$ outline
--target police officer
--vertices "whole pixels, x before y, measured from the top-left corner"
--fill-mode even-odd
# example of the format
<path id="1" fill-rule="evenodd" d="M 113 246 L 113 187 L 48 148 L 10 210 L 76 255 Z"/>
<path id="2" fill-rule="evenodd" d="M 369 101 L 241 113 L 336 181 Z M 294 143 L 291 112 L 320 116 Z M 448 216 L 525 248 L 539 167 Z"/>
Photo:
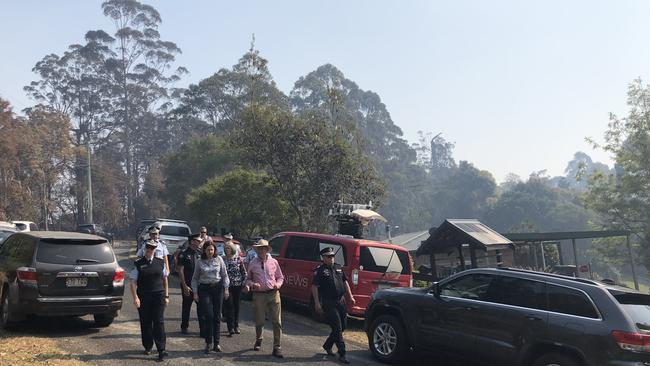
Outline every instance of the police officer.
<path id="1" fill-rule="evenodd" d="M 312 292 L 316 312 L 324 315 L 326 321 L 331 328 L 331 332 L 324 344 L 323 348 L 329 356 L 333 356 L 332 347 L 336 343 L 339 356 L 339 361 L 345 364 L 349 363 L 345 355 L 346 353 L 345 345 L 342 334 L 346 327 L 347 323 L 346 305 L 344 299 L 345 294 L 353 306 L 355 302 L 345 274 L 342 270 L 340 265 L 336 264 L 334 258 L 336 253 L 332 247 L 326 247 L 320 251 L 321 256 L 323 263 L 316 268 L 313 281 Z"/>
<path id="2" fill-rule="evenodd" d="M 165 268 L 165 262 L 154 255 L 156 249 L 158 245 L 155 240 L 148 240 L 144 246 L 144 256 L 135 262 L 133 271 L 129 274 L 131 291 L 135 306 L 138 310 L 140 321 L 142 344 L 145 350 L 143 354 L 150 355 L 154 342 L 158 352 L 158 360 L 162 361 L 168 355 L 165 350 L 166 342 L 166 336 L 164 328 L 164 310 L 169 301 L 167 272 Z"/>
<path id="3" fill-rule="evenodd" d="M 169 252 L 165 243 L 165 242 L 160 239 L 160 230 L 157 226 L 153 225 L 148 230 L 149 235 L 149 239 L 144 241 L 145 243 L 151 240 L 156 242 L 157 246 L 154 253 L 155 257 L 163 259 L 165 263 L 165 267 L 168 273 L 170 272 L 169 259 Z M 144 245 L 142 245 L 136 253 L 136 257 L 142 257 L 144 254 Z"/>
<path id="4" fill-rule="evenodd" d="M 178 256 L 177 265 L 176 269 L 179 275 L 182 294 L 182 305 L 181 328 L 181 334 L 188 334 L 189 319 L 192 305 L 194 298 L 191 286 L 192 277 L 194 272 L 195 264 L 200 258 L 201 254 L 201 249 L 204 242 L 200 234 L 196 233 L 188 237 L 190 245 L 183 249 Z M 203 333 L 200 310 L 197 302 L 197 317 L 199 321 L 200 330 L 203 337 Z"/>

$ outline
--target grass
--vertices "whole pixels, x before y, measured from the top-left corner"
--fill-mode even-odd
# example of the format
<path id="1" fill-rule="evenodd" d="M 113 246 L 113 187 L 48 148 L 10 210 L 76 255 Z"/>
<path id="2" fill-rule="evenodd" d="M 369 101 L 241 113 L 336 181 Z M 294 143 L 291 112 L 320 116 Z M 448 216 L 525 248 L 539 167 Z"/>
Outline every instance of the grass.
<path id="1" fill-rule="evenodd" d="M 639 283 L 639 291 L 643 293 L 650 293 L 650 286 L 646 285 L 642 283 Z M 633 281 L 629 280 L 625 281 L 622 281 L 624 285 L 632 289 L 634 289 L 635 288 L 634 283 Z"/>
<path id="2" fill-rule="evenodd" d="M 54 340 L 45 337 L 18 335 L 10 333 L 0 330 L 0 366 L 44 365 L 59 366 L 82 366 L 86 364 L 76 359 L 70 354 L 62 350 Z"/>

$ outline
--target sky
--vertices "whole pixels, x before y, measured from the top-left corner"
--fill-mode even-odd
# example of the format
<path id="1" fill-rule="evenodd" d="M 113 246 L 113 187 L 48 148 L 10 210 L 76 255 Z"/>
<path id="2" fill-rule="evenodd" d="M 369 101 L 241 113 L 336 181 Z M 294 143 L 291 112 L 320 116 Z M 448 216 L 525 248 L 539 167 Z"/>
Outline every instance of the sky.
<path id="1" fill-rule="evenodd" d="M 455 159 L 471 161 L 478 168 L 490 171 L 500 183 L 509 172 L 524 177 L 544 169 L 550 176 L 561 175 L 576 151 L 584 151 L 595 160 L 611 164 L 608 155 L 585 142 L 586 137 L 601 141 L 611 113 L 626 115 L 626 87 L 636 78 L 650 79 L 650 47 L 646 46 L 650 30 L 650 1 L 626 1 L 575 0 L 571 1 L 470 0 L 438 1 L 348 1 L 344 0 L 286 1 L 182 1 L 144 1 L 159 10 L 163 20 L 160 30 L 162 39 L 175 42 L 183 51 L 176 62 L 191 72 L 177 86 L 182 87 L 207 77 L 222 67 L 230 67 L 249 49 L 252 33 L 280 89 L 288 94 L 297 79 L 326 63 L 333 64 L 363 89 L 378 93 L 407 140 L 415 142 L 419 131 L 439 134 L 455 144 Z M 0 97 L 9 100 L 16 112 L 34 103 L 21 89 L 36 77 L 30 70 L 36 62 L 49 53 L 61 54 L 70 44 L 82 42 L 84 33 L 92 28 L 114 31 L 112 22 L 101 14 L 101 1 L 87 0 L 44 1 L 25 0 L 5 2 L 0 13 L 1 50 L 0 57 Z"/>

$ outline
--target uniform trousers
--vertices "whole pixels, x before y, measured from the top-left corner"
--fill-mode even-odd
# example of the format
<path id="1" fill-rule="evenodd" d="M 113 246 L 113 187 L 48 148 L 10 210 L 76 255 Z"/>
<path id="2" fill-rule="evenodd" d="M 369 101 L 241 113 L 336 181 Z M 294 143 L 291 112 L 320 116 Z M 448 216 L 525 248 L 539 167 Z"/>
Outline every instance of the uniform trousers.
<path id="1" fill-rule="evenodd" d="M 183 292 L 181 287 L 182 301 L 181 328 L 184 329 L 188 328 L 192 304 L 194 303 L 193 294 L 191 291 L 187 297 Z M 200 302 L 196 305 L 196 311 L 197 317 L 199 324 L 200 333 L 201 337 L 205 337 L 203 326 L 204 321 L 201 321 Z"/>
<path id="2" fill-rule="evenodd" d="M 220 318 L 224 293 L 222 282 L 215 284 L 199 284 L 198 290 L 200 310 L 203 322 L 203 331 L 205 340 L 207 344 L 213 343 L 214 345 L 218 345 L 220 341 L 220 327 L 221 323 Z"/>
<path id="3" fill-rule="evenodd" d="M 342 333 L 346 329 L 347 323 L 347 315 L 345 303 L 341 298 L 337 299 L 330 299 L 322 298 L 322 308 L 326 322 L 330 326 L 331 331 L 323 346 L 323 347 L 330 350 L 335 343 L 340 355 L 345 355 L 346 351 Z"/>
<path id="4" fill-rule="evenodd" d="M 164 318 L 165 302 L 164 291 L 150 293 L 146 292 L 138 292 L 138 297 L 140 300 L 140 307 L 138 310 L 140 321 L 142 344 L 146 350 L 151 350 L 155 341 L 157 351 L 161 352 L 165 350 L 166 342 L 166 336 L 164 328 Z"/>

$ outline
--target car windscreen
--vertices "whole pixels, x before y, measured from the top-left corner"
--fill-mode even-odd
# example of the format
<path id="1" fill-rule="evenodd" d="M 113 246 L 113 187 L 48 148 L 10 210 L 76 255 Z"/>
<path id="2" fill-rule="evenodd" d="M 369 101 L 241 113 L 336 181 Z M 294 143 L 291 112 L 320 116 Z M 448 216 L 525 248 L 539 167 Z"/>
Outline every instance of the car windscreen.
<path id="1" fill-rule="evenodd" d="M 44 239 L 39 242 L 37 250 L 36 261 L 44 263 L 69 265 L 82 264 L 103 264 L 112 263 L 115 259 L 113 252 L 109 244 L 104 240 L 84 240 Z"/>
<path id="2" fill-rule="evenodd" d="M 190 235 L 189 228 L 187 227 L 181 226 L 177 226 L 163 225 L 160 232 L 160 235 L 173 236 L 181 236 L 186 237 Z"/>
<path id="3" fill-rule="evenodd" d="M 624 310 L 632 319 L 640 330 L 650 331 L 650 295 L 635 293 L 619 293 L 614 295 L 614 296 Z"/>
<path id="4" fill-rule="evenodd" d="M 388 248 L 367 246 L 362 246 L 360 253 L 360 263 L 362 270 L 367 271 L 383 273 L 391 273 L 410 274 L 409 258 L 407 252 Z"/>

